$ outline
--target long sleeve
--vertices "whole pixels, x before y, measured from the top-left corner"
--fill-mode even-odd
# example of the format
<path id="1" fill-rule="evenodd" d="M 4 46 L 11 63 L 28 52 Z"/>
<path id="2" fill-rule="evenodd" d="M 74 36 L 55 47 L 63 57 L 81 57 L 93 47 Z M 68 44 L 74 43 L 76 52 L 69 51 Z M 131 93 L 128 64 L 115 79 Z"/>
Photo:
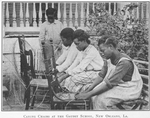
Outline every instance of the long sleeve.
<path id="1" fill-rule="evenodd" d="M 83 72 L 86 68 L 91 62 L 92 60 L 93 62 L 93 60 L 96 56 L 95 52 L 92 51 L 94 50 L 89 50 L 87 55 L 85 57 L 76 68 L 75 68 L 68 74 L 73 75 L 77 73 Z"/>
<path id="2" fill-rule="evenodd" d="M 77 65 L 79 65 L 80 62 L 82 58 L 82 56 L 81 52 L 78 51 L 78 53 L 74 61 L 71 65 L 65 72 L 69 74 Z"/>
<path id="3" fill-rule="evenodd" d="M 63 49 L 63 52 L 61 56 L 57 59 L 56 64 L 60 65 L 64 62 L 67 57 L 68 53 L 68 50 L 67 49 Z"/>
<path id="4" fill-rule="evenodd" d="M 61 72 L 65 70 L 72 64 L 76 57 L 78 53 L 78 51 L 76 47 L 74 46 L 73 48 L 72 46 L 68 53 L 65 61 L 60 65 L 56 67 L 59 72 Z"/>

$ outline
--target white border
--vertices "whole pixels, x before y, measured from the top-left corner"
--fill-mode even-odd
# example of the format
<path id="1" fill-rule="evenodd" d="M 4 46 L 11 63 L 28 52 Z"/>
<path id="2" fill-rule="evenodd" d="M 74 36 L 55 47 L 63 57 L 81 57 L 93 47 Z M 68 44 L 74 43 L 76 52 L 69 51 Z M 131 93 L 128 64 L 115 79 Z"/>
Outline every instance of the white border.
<path id="1" fill-rule="evenodd" d="M 0 111 L 0 117 L 3 118 L 13 118 L 11 117 L 18 118 L 59 118 L 58 115 L 60 115 L 65 116 L 60 118 L 75 118 L 70 116 L 77 115 L 79 116 L 79 117 L 77 118 L 89 118 L 87 117 L 81 117 L 80 116 L 81 115 L 86 115 L 86 116 L 90 115 L 94 116 L 91 118 L 99 118 L 101 117 L 96 117 L 96 115 L 100 115 L 104 117 L 102 118 L 119 118 L 120 115 L 120 118 L 150 118 L 150 111 L 12 111 L 8 112 Z M 2 46 L 2 31 L 0 33 L 1 37 L 1 38 L 0 42 Z M 149 47 L 149 60 L 150 58 L 150 45 Z M 149 43 L 150 41 L 150 29 L 149 31 Z M 149 74 L 150 72 L 150 61 L 149 63 Z M 149 18 L 149 29 L 150 27 L 150 17 Z M 150 11 L 150 1 L 149 3 L 149 11 Z M 1 31 L 2 29 L 2 25 L 0 23 Z M 111 116 L 113 117 L 106 117 L 107 115 Z M 40 0 L 32 0 L 35 1 L 42 1 Z M 0 13 L 2 17 L 2 10 Z M 132 1 L 130 0 L 126 0 L 126 2 L 128 1 Z M 14 1 L 14 0 L 7 0 L 10 1 Z M 90 1 L 93 2 L 98 0 L 93 0 L 95 1 Z M 107 1 L 112 1 L 110 0 L 104 0 Z M 80 1 L 80 0 L 74 0 L 76 1 Z M 1 2 L 1 7 L 2 5 L 2 0 Z M 60 1 L 64 1 L 62 0 L 57 0 Z M 69 0 L 64 0 L 67 1 L 71 1 Z M 20 0 L 16 0 L 15 1 L 19 1 Z M 150 12 L 149 12 L 149 16 L 150 16 Z M 123 117 L 123 115 L 125 116 L 127 117 Z M 86 2 L 85 0 L 81 0 L 84 1 Z M 0 9 L 1 11 L 2 9 L 2 8 Z M 114 0 L 117 1 L 119 0 Z M 119 1 L 122 2 L 124 1 Z M 2 74 L 1 77 L 2 79 Z M 0 99 L 1 101 L 1 96 Z M 0 73 L 1 75 L 1 71 Z M 1 80 L 0 82 L 1 84 Z M 1 22 L 2 24 L 2 21 Z M 114 117 L 115 116 L 117 117 Z"/>

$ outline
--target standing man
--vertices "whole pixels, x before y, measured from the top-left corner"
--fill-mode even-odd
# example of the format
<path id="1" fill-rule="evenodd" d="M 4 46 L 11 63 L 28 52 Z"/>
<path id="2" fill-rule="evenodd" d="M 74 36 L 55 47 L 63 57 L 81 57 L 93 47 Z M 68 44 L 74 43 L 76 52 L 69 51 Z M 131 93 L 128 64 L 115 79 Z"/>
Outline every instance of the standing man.
<path id="1" fill-rule="evenodd" d="M 62 45 L 60 35 L 61 30 L 63 29 L 63 25 L 60 21 L 56 20 L 56 18 L 57 10 L 53 8 L 48 8 L 46 11 L 47 20 L 41 25 L 40 30 L 39 40 L 41 45 L 41 41 L 45 40 L 49 40 L 52 39 L 53 41 L 54 49 L 55 53 L 55 57 L 56 59 L 60 56 L 62 51 L 61 52 L 62 47 L 61 49 Z M 39 67 L 41 67 L 37 69 L 40 71 L 41 71 L 45 70 L 45 66 L 43 65 L 45 65 L 43 61 L 44 61 L 41 53 L 39 58 L 38 56 L 39 60 Z"/>
<path id="2" fill-rule="evenodd" d="M 40 41 L 44 40 L 48 40 L 52 39 L 53 40 L 54 48 L 55 51 L 58 50 L 56 54 L 55 53 L 55 58 L 58 58 L 60 54 L 61 44 L 62 44 L 61 42 L 60 33 L 63 28 L 63 26 L 61 22 L 55 19 L 56 18 L 57 10 L 53 8 L 48 8 L 46 11 L 47 21 L 46 21 L 41 25 L 40 29 L 40 33 L 39 37 Z"/>

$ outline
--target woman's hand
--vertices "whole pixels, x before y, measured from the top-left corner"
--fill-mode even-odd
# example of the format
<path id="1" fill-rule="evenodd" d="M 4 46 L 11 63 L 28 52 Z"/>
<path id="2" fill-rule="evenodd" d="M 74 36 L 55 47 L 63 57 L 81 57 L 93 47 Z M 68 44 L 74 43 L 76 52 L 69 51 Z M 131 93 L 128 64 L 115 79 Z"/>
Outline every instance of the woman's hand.
<path id="1" fill-rule="evenodd" d="M 80 93 L 75 95 L 75 98 L 78 99 L 86 99 L 90 98 L 90 92 L 86 93 Z"/>
<path id="2" fill-rule="evenodd" d="M 65 79 L 70 76 L 66 73 L 66 74 L 61 75 L 58 79 L 58 80 L 60 83 Z"/>

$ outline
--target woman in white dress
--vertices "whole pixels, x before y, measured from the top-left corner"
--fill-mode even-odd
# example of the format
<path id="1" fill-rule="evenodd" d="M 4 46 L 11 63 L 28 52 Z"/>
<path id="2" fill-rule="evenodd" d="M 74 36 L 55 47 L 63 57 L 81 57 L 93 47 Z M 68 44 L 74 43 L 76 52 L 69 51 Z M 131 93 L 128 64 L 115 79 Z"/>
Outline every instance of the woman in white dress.
<path id="1" fill-rule="evenodd" d="M 104 63 L 103 60 L 98 51 L 94 46 L 90 45 L 89 35 L 85 32 L 84 31 L 84 30 L 79 29 L 74 32 L 74 42 L 78 50 L 80 51 L 77 57 L 72 65 L 68 68 L 66 72 L 69 77 L 64 80 L 63 86 L 71 92 L 78 92 L 82 91 L 86 89 L 91 85 L 94 80 L 94 79 L 98 74 L 100 70 L 101 70 Z"/>

